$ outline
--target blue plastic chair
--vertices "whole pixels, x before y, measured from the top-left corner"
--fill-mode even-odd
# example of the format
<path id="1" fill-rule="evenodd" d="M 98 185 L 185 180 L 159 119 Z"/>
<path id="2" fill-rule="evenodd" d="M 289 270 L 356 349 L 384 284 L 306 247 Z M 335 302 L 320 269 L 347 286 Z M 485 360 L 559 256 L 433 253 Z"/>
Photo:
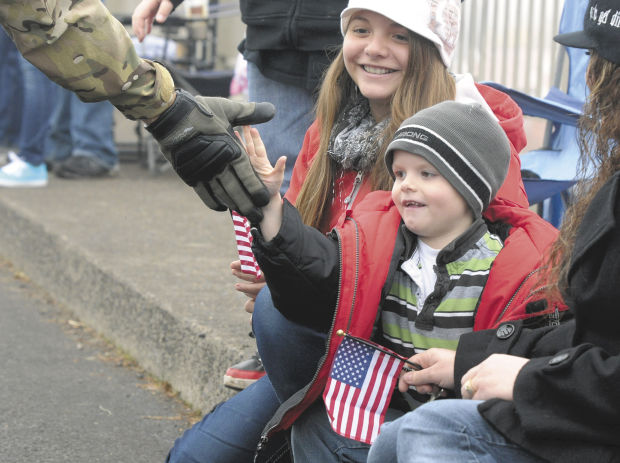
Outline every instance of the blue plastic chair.
<path id="1" fill-rule="evenodd" d="M 544 118 L 550 122 L 543 148 L 530 151 L 521 155 L 521 162 L 524 175 L 524 184 L 531 205 L 544 201 L 542 216 L 557 227 L 560 223 L 569 197 L 569 189 L 575 183 L 579 154 L 576 125 L 578 119 L 581 114 L 587 91 L 585 76 L 589 58 L 583 49 L 567 48 L 562 46 L 563 50 L 559 57 L 555 85 L 544 98 L 537 98 L 493 82 L 484 83 L 510 95 L 522 109 L 525 115 Z M 559 33 L 581 30 L 588 0 L 565 0 L 559 27 Z M 568 81 L 566 93 L 557 88 L 561 81 L 564 56 L 564 50 L 568 58 Z M 527 178 L 526 172 L 531 176 L 536 178 Z"/>

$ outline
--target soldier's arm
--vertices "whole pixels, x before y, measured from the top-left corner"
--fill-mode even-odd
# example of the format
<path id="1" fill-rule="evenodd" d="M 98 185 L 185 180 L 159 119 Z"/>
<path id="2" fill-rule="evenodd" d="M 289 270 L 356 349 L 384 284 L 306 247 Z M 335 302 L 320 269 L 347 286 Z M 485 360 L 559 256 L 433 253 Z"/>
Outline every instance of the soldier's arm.
<path id="1" fill-rule="evenodd" d="M 168 72 L 160 64 L 139 58 L 124 26 L 114 18 L 100 0 L 83 0 L 79 1 L 65 0 L 1 0 L 0 5 L 0 21 L 14 41 L 21 54 L 58 84 L 74 92 L 85 102 L 108 100 L 130 119 L 141 119 L 152 120 L 162 113 L 174 100 L 174 83 Z"/>
<path id="2" fill-rule="evenodd" d="M 100 0 L 0 0 L 0 23 L 7 31 L 24 57 L 60 85 L 74 92 L 85 102 L 108 100 L 128 118 L 144 120 L 180 177 L 195 189 L 206 205 L 215 210 L 233 209 L 257 222 L 262 216 L 260 208 L 268 202 L 268 192 L 254 171 L 240 143 L 233 134 L 231 125 L 247 125 L 268 121 L 274 114 L 274 106 L 235 103 L 219 98 L 200 97 L 199 101 L 189 94 L 175 91 L 172 77 L 161 64 L 139 58 L 123 25 L 113 17 Z"/>

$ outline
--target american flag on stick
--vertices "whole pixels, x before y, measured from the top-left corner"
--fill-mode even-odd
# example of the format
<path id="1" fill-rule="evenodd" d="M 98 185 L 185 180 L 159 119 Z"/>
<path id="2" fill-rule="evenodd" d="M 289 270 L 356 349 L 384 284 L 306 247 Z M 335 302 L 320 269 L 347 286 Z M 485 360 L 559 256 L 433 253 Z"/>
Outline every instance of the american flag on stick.
<path id="1" fill-rule="evenodd" d="M 345 437 L 370 444 L 374 441 L 378 434 L 400 372 L 404 365 L 405 359 L 383 347 L 368 341 L 359 339 L 343 333 L 337 333 L 346 336 L 338 348 L 323 396 L 330 423 L 335 432 Z"/>
<path id="2" fill-rule="evenodd" d="M 241 263 L 241 268 L 242 272 L 252 275 L 258 279 L 262 274 L 251 248 L 252 240 L 253 239 L 250 230 L 250 225 L 247 219 L 243 216 L 232 210 L 231 212 L 234 228 L 237 247 L 239 256 Z"/>

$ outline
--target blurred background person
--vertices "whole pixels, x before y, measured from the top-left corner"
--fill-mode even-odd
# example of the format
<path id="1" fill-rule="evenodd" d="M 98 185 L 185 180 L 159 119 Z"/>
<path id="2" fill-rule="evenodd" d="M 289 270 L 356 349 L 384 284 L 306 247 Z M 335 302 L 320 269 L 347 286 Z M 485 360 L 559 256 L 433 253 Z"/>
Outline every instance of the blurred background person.
<path id="1" fill-rule="evenodd" d="M 57 85 L 55 89 L 57 104 L 50 117 L 50 129 L 47 139 L 45 160 L 58 177 L 73 179 L 103 177 L 116 173 L 119 167 L 118 154 L 114 140 L 114 107 L 107 101 L 92 103 L 83 103 L 76 94 Z"/>
<path id="2" fill-rule="evenodd" d="M 49 120 L 55 101 L 54 83 L 24 58 L 20 54 L 18 61 L 23 89 L 21 104 L 22 113 L 19 136 L 17 143 L 17 152 L 9 152 L 9 163 L 0 169 L 0 187 L 42 187 L 47 185 L 48 179 L 47 169 L 44 161 L 46 137 L 49 131 Z"/>
<path id="3" fill-rule="evenodd" d="M 19 52 L 4 30 L 0 30 L 0 165 L 7 162 L 8 151 L 15 149 L 19 135 L 19 131 L 21 120 L 21 98 L 22 90 L 19 66 L 18 61 Z"/>

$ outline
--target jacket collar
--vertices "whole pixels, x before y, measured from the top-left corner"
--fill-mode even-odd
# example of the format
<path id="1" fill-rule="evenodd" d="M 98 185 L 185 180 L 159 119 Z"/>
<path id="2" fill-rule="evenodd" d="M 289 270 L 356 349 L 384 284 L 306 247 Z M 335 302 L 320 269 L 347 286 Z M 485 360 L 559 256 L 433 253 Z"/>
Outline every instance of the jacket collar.
<path id="1" fill-rule="evenodd" d="M 437 263 L 447 263 L 455 261 L 462 257 L 465 252 L 473 247 L 484 235 L 489 230 L 483 218 L 478 218 L 466 231 L 442 249 L 437 257 Z M 401 222 L 400 229 L 400 233 L 404 240 L 404 253 L 402 253 L 402 261 L 409 259 L 415 250 L 417 245 L 417 236 L 406 228 L 404 223 Z"/>
<path id="2" fill-rule="evenodd" d="M 437 263 L 446 264 L 458 260 L 482 238 L 488 230 L 487 226 L 482 218 L 478 218 L 466 231 L 441 250 L 437 257 Z"/>

